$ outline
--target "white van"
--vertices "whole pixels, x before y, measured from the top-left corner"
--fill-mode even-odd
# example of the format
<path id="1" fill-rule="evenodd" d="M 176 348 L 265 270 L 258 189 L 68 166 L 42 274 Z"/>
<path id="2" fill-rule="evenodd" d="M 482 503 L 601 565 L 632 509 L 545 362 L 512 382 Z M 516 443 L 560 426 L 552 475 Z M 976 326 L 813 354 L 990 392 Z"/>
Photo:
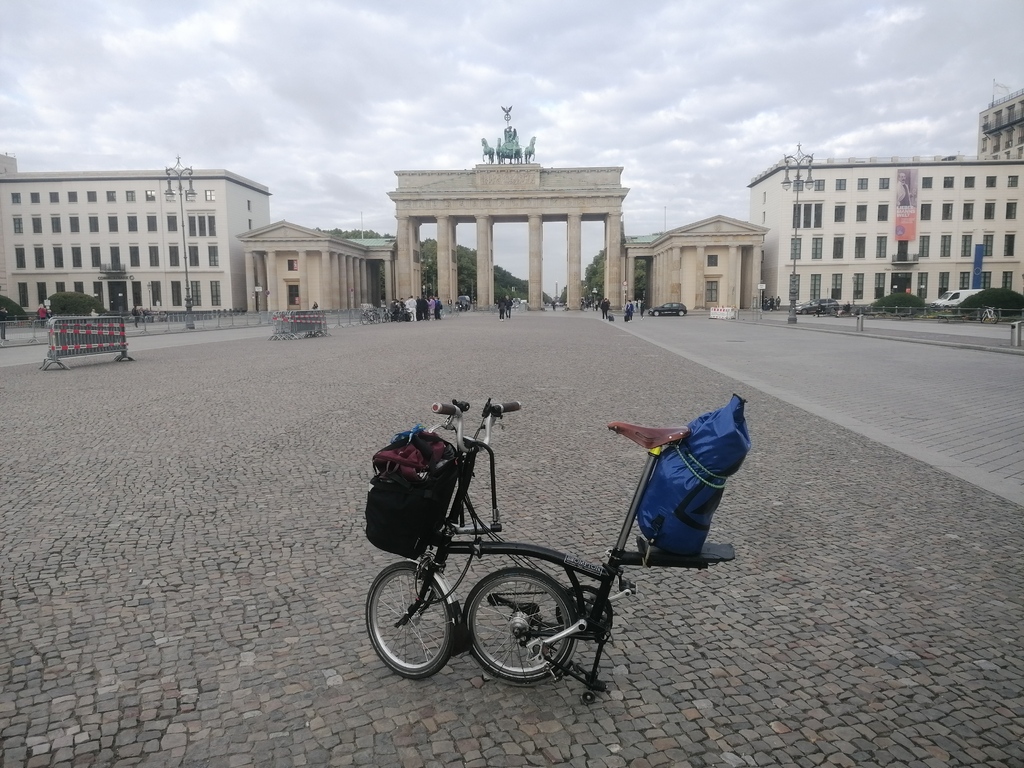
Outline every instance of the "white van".
<path id="1" fill-rule="evenodd" d="M 933 304 L 933 306 L 940 307 L 954 307 L 958 306 L 967 298 L 981 292 L 984 289 L 960 289 L 958 290 L 948 291 L 942 294 Z"/>

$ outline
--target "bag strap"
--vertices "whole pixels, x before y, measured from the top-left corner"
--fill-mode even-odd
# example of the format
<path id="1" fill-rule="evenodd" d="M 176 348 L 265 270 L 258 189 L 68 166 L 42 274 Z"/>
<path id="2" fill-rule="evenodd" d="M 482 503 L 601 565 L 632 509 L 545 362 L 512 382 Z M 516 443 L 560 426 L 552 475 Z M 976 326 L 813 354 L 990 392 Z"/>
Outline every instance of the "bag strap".
<path id="1" fill-rule="evenodd" d="M 723 489 L 725 485 L 726 476 L 716 474 L 702 465 L 691 453 L 680 450 L 679 443 L 676 443 L 674 447 L 677 454 L 684 465 L 701 483 L 711 488 L 718 489 Z"/>

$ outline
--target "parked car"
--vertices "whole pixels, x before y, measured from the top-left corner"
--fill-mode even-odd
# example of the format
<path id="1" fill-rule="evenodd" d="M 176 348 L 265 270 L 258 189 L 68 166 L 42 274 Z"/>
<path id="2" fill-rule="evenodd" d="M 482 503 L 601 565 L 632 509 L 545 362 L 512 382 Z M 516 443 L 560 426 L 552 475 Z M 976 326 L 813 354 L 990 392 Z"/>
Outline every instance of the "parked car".
<path id="1" fill-rule="evenodd" d="M 684 304 L 676 302 L 669 302 L 664 304 L 648 309 L 648 314 L 655 317 L 665 315 L 685 316 L 688 310 Z"/>
<path id="2" fill-rule="evenodd" d="M 944 308 L 957 307 L 967 298 L 981 292 L 982 289 L 962 289 L 958 290 L 946 291 L 930 306 Z"/>
<path id="3" fill-rule="evenodd" d="M 835 314 L 839 309 L 841 305 L 837 300 L 830 298 L 820 298 L 796 305 L 795 312 L 798 314 Z"/>

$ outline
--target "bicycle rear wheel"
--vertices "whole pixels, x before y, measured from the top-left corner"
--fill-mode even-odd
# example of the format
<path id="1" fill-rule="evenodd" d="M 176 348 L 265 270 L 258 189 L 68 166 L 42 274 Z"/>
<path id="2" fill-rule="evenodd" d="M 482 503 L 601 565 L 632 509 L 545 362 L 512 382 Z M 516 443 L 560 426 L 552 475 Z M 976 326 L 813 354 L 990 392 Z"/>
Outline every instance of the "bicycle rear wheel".
<path id="1" fill-rule="evenodd" d="M 372 583 L 367 597 L 365 613 L 367 630 L 375 652 L 388 667 L 403 677 L 414 679 L 422 679 L 433 675 L 443 668 L 450 658 L 453 648 L 455 618 L 450 605 L 443 598 L 444 592 L 435 577 L 431 576 L 431 582 L 425 598 L 410 618 L 407 612 L 419 599 L 423 584 L 417 563 L 408 561 L 393 564 L 381 571 Z"/>
<path id="2" fill-rule="evenodd" d="M 577 619 L 575 607 L 566 589 L 545 573 L 527 568 L 506 568 L 487 575 L 474 587 L 466 601 L 464 614 L 472 639 L 471 652 L 483 668 L 495 676 L 514 683 L 534 683 L 551 675 L 551 666 L 545 658 L 531 658 L 527 646 L 532 639 L 550 637 L 563 630 Z M 569 638 L 554 643 L 548 658 L 560 664 L 567 662 L 575 649 L 575 639 Z"/>

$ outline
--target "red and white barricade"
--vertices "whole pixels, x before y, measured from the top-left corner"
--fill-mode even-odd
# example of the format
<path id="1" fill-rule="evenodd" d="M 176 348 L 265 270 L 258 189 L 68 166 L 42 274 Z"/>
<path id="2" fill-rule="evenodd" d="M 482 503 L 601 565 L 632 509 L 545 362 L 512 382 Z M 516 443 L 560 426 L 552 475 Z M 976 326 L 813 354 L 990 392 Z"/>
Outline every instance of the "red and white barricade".
<path id="1" fill-rule="evenodd" d="M 56 365 L 63 369 L 68 369 L 61 360 L 88 355 L 116 354 L 115 361 L 134 360 L 127 353 L 127 339 L 123 317 L 60 316 L 51 318 L 47 323 L 49 346 L 48 352 L 41 366 L 41 370 L 46 370 L 52 365 Z"/>
<path id="2" fill-rule="evenodd" d="M 273 312 L 274 332 L 269 340 L 283 340 L 324 336 L 330 335 L 327 329 L 326 312 L 322 310 L 295 310 Z"/>

